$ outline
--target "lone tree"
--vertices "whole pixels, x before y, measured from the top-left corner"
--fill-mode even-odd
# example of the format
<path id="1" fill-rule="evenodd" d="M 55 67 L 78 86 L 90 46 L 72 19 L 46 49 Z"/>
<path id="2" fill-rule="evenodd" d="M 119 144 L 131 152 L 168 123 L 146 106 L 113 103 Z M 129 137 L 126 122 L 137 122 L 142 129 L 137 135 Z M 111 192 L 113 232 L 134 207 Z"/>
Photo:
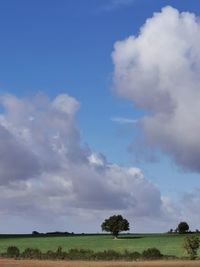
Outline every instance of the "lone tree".
<path id="1" fill-rule="evenodd" d="M 116 239 L 118 235 L 118 234 L 123 231 L 128 231 L 129 229 L 129 223 L 126 219 L 121 216 L 123 215 L 113 215 L 104 221 L 101 226 L 102 230 L 102 231 L 111 232 Z"/>
<path id="2" fill-rule="evenodd" d="M 198 237 L 196 236 L 188 236 L 184 239 L 184 243 L 183 246 L 185 250 L 186 250 L 189 255 L 191 260 L 194 260 L 197 256 L 197 251 L 199 247 L 200 241 Z"/>
<path id="3" fill-rule="evenodd" d="M 178 226 L 178 231 L 180 234 L 184 234 L 184 233 L 188 232 L 189 228 L 189 224 L 188 226 L 187 222 L 180 222 Z"/>

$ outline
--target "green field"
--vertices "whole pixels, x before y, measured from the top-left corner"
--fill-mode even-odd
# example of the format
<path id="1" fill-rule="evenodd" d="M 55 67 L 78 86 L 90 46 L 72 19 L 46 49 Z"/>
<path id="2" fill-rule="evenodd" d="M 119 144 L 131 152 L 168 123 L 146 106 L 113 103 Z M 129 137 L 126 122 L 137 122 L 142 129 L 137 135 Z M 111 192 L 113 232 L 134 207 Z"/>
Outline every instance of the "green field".
<path id="1" fill-rule="evenodd" d="M 168 255 L 172 255 L 181 257 L 186 255 L 182 246 L 185 235 L 155 234 L 139 234 L 135 235 L 130 235 L 122 236 L 117 240 L 113 240 L 111 235 L 93 235 L 71 236 L 49 237 L 30 237 L 26 236 L 20 237 L 15 236 L 13 237 L 0 236 L 0 252 L 5 252 L 8 246 L 16 246 L 23 250 L 28 247 L 35 248 L 39 248 L 42 252 L 46 252 L 48 250 L 56 250 L 60 245 L 65 251 L 72 248 L 85 249 L 90 249 L 95 251 L 99 251 L 111 249 L 118 251 L 123 251 L 126 249 L 132 251 L 136 251 L 140 252 L 147 248 L 154 247 L 158 248 L 163 254 Z"/>

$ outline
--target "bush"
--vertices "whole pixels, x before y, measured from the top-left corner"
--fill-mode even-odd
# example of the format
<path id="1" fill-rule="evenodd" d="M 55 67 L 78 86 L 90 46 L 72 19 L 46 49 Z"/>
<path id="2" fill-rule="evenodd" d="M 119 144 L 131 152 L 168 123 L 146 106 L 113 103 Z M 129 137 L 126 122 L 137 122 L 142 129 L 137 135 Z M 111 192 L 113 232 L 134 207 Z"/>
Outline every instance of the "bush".
<path id="1" fill-rule="evenodd" d="M 69 253 L 66 253 L 66 257 L 71 260 L 90 260 L 94 259 L 94 252 L 92 250 L 76 249 L 71 249 L 67 252 Z"/>
<path id="2" fill-rule="evenodd" d="M 161 253 L 157 248 L 150 248 L 148 249 L 143 251 L 142 256 L 144 259 L 158 259 L 162 258 L 163 255 Z"/>
<path id="3" fill-rule="evenodd" d="M 56 253 L 54 251 L 48 250 L 44 255 L 43 253 L 43 258 L 46 259 L 47 259 L 51 260 L 56 259 Z"/>
<path id="4" fill-rule="evenodd" d="M 186 250 L 189 255 L 191 260 L 194 260 L 197 256 L 197 249 L 198 251 L 200 241 L 198 237 L 196 236 L 189 236 L 184 239 L 184 242 L 183 246 L 185 250 Z"/>
<path id="5" fill-rule="evenodd" d="M 62 248 L 60 245 L 57 250 L 54 254 L 55 254 L 55 258 L 58 259 L 65 259 L 67 255 L 67 253 L 63 251 L 62 252 Z"/>
<path id="6" fill-rule="evenodd" d="M 100 252 L 96 252 L 95 254 L 95 258 L 98 260 L 116 260 L 121 259 L 123 258 L 122 254 L 116 251 L 112 250 L 107 250 Z"/>
<path id="7" fill-rule="evenodd" d="M 21 256 L 24 258 L 33 259 L 40 259 L 42 258 L 42 254 L 40 250 L 35 248 L 36 249 L 30 248 L 26 248 L 22 254 Z"/>
<path id="8" fill-rule="evenodd" d="M 123 259 L 126 260 L 137 260 L 141 258 L 141 254 L 138 252 L 131 252 L 127 250 L 125 250 L 123 255 Z"/>
<path id="9" fill-rule="evenodd" d="M 130 258 L 132 260 L 137 260 L 141 258 L 141 254 L 138 252 L 129 252 Z"/>
<path id="10" fill-rule="evenodd" d="M 26 248 L 20 255 L 20 252 L 18 248 L 13 246 L 7 249 L 7 253 L 3 254 L 0 256 L 16 258 L 20 256 L 21 258 L 30 259 L 42 259 L 59 260 L 57 259 L 64 260 L 109 260 L 127 260 L 132 261 L 130 260 L 147 259 L 158 259 L 162 257 L 162 255 L 159 250 L 155 248 L 151 248 L 146 250 L 141 254 L 138 252 L 131 252 L 127 250 L 126 249 L 123 253 L 113 250 L 107 250 L 95 252 L 93 250 L 77 249 L 71 249 L 67 252 L 63 251 L 61 246 L 56 251 L 52 251 L 50 250 L 45 253 L 43 253 L 38 249 L 30 248 Z"/>
<path id="11" fill-rule="evenodd" d="M 7 249 L 7 251 L 6 256 L 10 258 L 15 258 L 19 257 L 20 253 L 20 251 L 18 247 L 14 246 L 9 246 Z"/>

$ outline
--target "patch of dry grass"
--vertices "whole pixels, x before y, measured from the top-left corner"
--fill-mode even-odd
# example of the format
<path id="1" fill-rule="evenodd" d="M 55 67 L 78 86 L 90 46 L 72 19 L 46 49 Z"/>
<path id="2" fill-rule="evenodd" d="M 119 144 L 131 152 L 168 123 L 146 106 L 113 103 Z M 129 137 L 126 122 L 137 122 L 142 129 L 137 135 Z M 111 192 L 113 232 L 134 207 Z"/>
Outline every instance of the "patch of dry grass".
<path id="1" fill-rule="evenodd" d="M 200 262 L 198 261 L 162 261 L 140 262 L 97 262 L 75 261 L 49 261 L 27 260 L 11 260 L 4 259 L 0 260 L 0 267 L 195 267 L 200 266 Z"/>

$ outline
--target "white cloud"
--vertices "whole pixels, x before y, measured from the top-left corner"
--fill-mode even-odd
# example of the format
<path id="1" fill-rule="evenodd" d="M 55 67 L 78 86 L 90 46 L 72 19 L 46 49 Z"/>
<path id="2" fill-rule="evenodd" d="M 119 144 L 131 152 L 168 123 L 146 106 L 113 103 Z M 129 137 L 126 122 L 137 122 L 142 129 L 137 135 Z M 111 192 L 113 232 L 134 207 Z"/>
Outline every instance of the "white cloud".
<path id="1" fill-rule="evenodd" d="M 93 165 L 99 166 L 101 167 L 105 166 L 106 162 L 106 161 L 105 157 L 101 154 L 93 153 L 91 153 L 88 158 L 90 164 Z"/>
<path id="2" fill-rule="evenodd" d="M 111 120 L 112 121 L 116 123 L 123 124 L 134 124 L 138 122 L 138 120 L 134 119 L 127 118 L 123 117 L 112 117 Z"/>
<path id="3" fill-rule="evenodd" d="M 162 150 L 170 155 L 178 165 L 187 170 L 196 171 L 200 172 L 200 144 L 199 140 L 200 132 L 200 107 L 199 103 L 200 95 L 200 23 L 198 17 L 188 12 L 179 13 L 179 11 L 169 6 L 162 9 L 161 13 L 155 13 L 152 18 L 148 19 L 140 31 L 139 36 L 131 36 L 124 40 L 115 43 L 115 47 L 112 56 L 114 64 L 114 89 L 118 94 L 131 100 L 138 107 L 146 110 L 148 113 L 139 123 L 143 131 L 145 140 L 145 146 Z"/>
<path id="4" fill-rule="evenodd" d="M 52 104 L 53 108 L 57 109 L 57 110 L 62 112 L 68 114 L 72 115 L 76 113 L 80 106 L 77 100 L 72 97 L 71 97 L 67 95 L 64 94 L 60 95 L 54 100 Z"/>
<path id="5" fill-rule="evenodd" d="M 0 154 L 1 158 L 0 167 L 0 203 L 1 217 L 10 219 L 15 216 L 24 220 L 28 219 L 40 221 L 50 221 L 55 218 L 53 224 L 65 217 L 69 220 L 78 216 L 98 220 L 98 227 L 105 216 L 116 212 L 126 214 L 133 218 L 143 218 L 147 220 L 163 220 L 163 202 L 159 190 L 149 181 L 143 175 L 140 169 L 133 167 L 124 167 L 112 163 L 108 163 L 104 155 L 92 152 L 89 148 L 81 147 L 80 133 L 77 127 L 75 117 L 79 104 L 75 99 L 67 95 L 60 95 L 51 101 L 43 94 L 31 99 L 21 99 L 11 95 L 3 95 L 0 99 L 3 110 L 0 116 Z M 18 229 L 24 229 L 21 224 Z"/>

